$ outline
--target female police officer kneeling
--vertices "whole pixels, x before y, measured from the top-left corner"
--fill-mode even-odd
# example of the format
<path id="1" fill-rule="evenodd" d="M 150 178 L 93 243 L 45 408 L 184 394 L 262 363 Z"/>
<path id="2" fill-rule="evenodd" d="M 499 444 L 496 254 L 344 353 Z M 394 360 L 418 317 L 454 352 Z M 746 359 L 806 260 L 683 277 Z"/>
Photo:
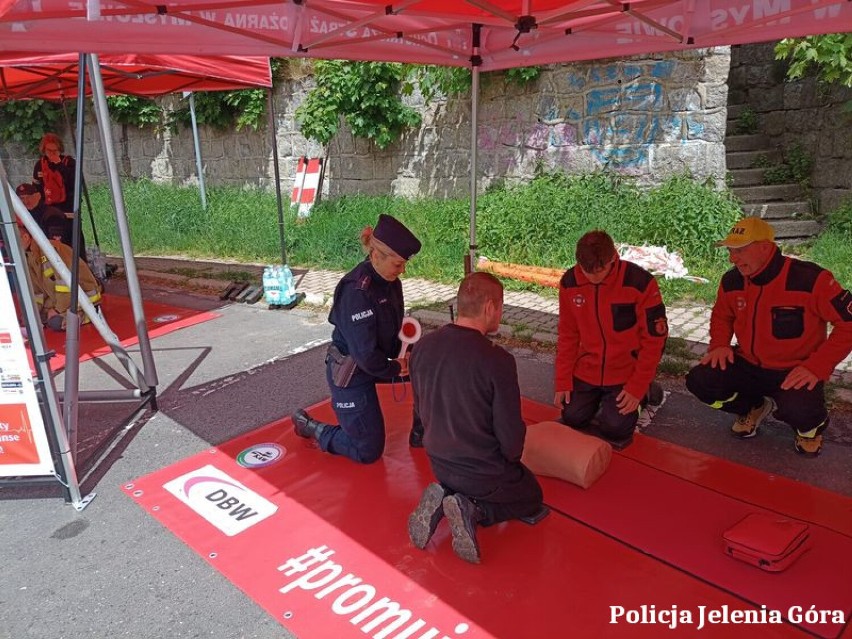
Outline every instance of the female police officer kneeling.
<path id="1" fill-rule="evenodd" d="M 407 359 L 395 359 L 402 348 L 398 336 L 402 323 L 404 308 L 402 286 L 398 276 L 405 272 L 406 261 L 420 250 L 422 244 L 403 224 L 391 216 L 381 214 L 375 228 L 366 227 L 361 233 L 361 241 L 368 254 L 367 258 L 341 279 L 335 290 L 329 321 L 334 327 L 326 361 L 326 374 L 331 394 L 332 405 L 340 424 L 340 428 L 313 420 L 304 410 L 297 410 L 292 416 L 296 435 L 316 439 L 323 451 L 348 457 L 360 463 L 373 463 L 381 457 L 385 443 L 385 425 L 375 387 L 377 382 L 408 374 Z"/>

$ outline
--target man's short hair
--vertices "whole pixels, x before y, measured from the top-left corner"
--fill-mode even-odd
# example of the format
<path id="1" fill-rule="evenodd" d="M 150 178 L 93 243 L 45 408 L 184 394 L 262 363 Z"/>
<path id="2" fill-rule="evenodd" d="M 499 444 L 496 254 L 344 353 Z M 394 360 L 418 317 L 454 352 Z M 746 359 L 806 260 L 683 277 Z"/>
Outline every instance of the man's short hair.
<path id="1" fill-rule="evenodd" d="M 470 317 L 477 317 L 483 310 L 488 300 L 497 303 L 502 302 L 503 294 L 503 285 L 494 275 L 484 272 L 474 272 L 467 275 L 462 281 L 459 287 L 457 297 L 457 308 L 459 316 Z"/>
<path id="2" fill-rule="evenodd" d="M 39 193 L 38 187 L 31 183 L 21 183 L 16 188 L 16 193 L 18 196 L 31 195 Z"/>
<path id="3" fill-rule="evenodd" d="M 617 254 L 613 239 L 603 230 L 593 230 L 583 235 L 579 240 L 576 247 L 576 260 L 585 273 L 594 273 L 606 267 Z"/>
<path id="4" fill-rule="evenodd" d="M 50 239 L 57 238 L 62 239 L 65 233 L 65 226 L 58 224 L 51 224 L 46 227 L 46 236 Z"/>

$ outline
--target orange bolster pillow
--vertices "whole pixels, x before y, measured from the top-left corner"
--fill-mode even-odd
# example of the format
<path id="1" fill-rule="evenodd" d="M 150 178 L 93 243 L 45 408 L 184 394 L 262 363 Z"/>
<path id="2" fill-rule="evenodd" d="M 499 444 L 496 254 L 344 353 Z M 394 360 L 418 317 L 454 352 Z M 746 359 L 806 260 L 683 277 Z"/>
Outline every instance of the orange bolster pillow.
<path id="1" fill-rule="evenodd" d="M 522 461 L 534 474 L 562 479 L 583 488 L 591 486 L 608 468 L 612 455 L 612 447 L 607 442 L 592 436 L 584 434 L 557 422 L 547 421 L 528 426 Z"/>

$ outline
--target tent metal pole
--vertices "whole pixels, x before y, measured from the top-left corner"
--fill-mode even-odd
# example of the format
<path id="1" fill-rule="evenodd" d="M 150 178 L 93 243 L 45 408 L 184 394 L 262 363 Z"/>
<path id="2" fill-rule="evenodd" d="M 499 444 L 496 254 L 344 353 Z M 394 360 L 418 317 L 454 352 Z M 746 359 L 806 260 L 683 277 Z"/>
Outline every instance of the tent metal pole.
<path id="1" fill-rule="evenodd" d="M 32 295 L 22 292 L 32 290 L 23 247 L 16 229 L 16 224 L 12 211 L 11 191 L 4 166 L 0 161 L 0 218 L 5 230 L 5 236 L 10 257 L 14 262 L 15 277 L 20 291 L 18 297 L 28 329 L 31 350 L 36 371 L 36 382 L 40 387 L 40 393 L 42 412 L 56 447 L 55 453 L 59 463 L 59 469 L 54 471 L 56 477 L 66 488 L 67 499 L 77 511 L 83 510 L 94 497 L 94 492 L 83 498 L 80 491 L 80 485 L 63 422 L 52 372 L 49 365 L 49 355 L 45 342 L 39 313 Z"/>
<path id="2" fill-rule="evenodd" d="M 103 390 L 79 391 L 79 401 L 98 402 L 120 402 L 140 399 L 143 395 L 143 391 L 139 389 L 107 389 Z M 62 398 L 61 392 L 59 397 Z"/>
<path id="3" fill-rule="evenodd" d="M 477 195 L 477 176 L 478 122 L 480 67 L 482 61 L 479 55 L 481 24 L 474 24 L 472 28 L 472 44 L 471 67 L 472 76 L 471 133 L 470 174 L 470 193 L 469 252 L 465 272 L 472 272 L 476 270 L 476 217 Z"/>
<path id="4" fill-rule="evenodd" d="M 273 89 L 271 86 L 268 91 L 268 103 L 267 105 L 273 162 L 278 219 L 279 235 L 282 265 L 287 265 L 287 259 L 285 237 L 285 227 L 283 211 L 283 206 L 280 182 L 280 171 L 278 150 L 277 143 L 277 130 L 273 96 Z"/>
<path id="5" fill-rule="evenodd" d="M 89 195 L 85 181 L 82 177 L 82 169 L 81 174 L 82 193 L 87 206 L 87 210 L 89 214 L 89 219 L 93 237 L 96 246 L 100 247 L 91 201 Z M 61 96 L 61 102 L 64 116 L 67 127 L 72 130 L 72 135 L 74 135 L 67 109 L 64 96 Z M 78 74 L 84 72 L 78 66 Z M 75 149 L 77 144 L 77 139 L 74 138 Z M 78 207 L 82 210 L 82 204 Z"/>
<path id="6" fill-rule="evenodd" d="M 72 257 L 70 268 L 71 275 L 70 290 L 70 304 L 66 314 L 66 365 L 64 381 L 63 410 L 66 430 L 72 456 L 75 460 L 77 456 L 77 440 L 79 385 L 79 344 L 80 322 L 77 312 L 79 297 L 78 293 L 79 281 L 79 259 L 81 244 L 81 190 L 84 153 L 85 77 L 87 55 L 80 52 L 78 66 L 78 80 L 75 155 L 77 161 L 75 166 L 72 231 Z"/>
<path id="7" fill-rule="evenodd" d="M 85 294 L 79 298 L 79 305 L 90 319 L 92 324 L 125 368 L 134 383 L 140 388 L 147 387 L 146 379 L 127 352 L 119 343 L 118 339 Z M 39 246 L 61 281 L 70 287 L 71 279 L 70 271 L 25 206 L 19 200 L 13 205 L 18 218 L 28 230 L 34 242 Z"/>
<path id="8" fill-rule="evenodd" d="M 205 181 L 203 171 L 203 162 L 201 152 L 197 121 L 194 96 L 194 92 L 189 92 L 189 102 L 195 154 L 200 196 L 201 203 L 203 210 L 207 211 L 207 203 Z"/>
<path id="9" fill-rule="evenodd" d="M 143 372 L 148 388 L 155 389 L 158 383 L 157 374 L 148 334 L 138 277 L 124 204 L 123 195 L 115 154 L 103 82 L 100 72 L 98 54 L 90 54 L 89 61 L 93 99 L 103 149 L 106 168 L 112 194 L 119 238 L 121 245 L 129 296 L 131 301 L 142 360 Z"/>

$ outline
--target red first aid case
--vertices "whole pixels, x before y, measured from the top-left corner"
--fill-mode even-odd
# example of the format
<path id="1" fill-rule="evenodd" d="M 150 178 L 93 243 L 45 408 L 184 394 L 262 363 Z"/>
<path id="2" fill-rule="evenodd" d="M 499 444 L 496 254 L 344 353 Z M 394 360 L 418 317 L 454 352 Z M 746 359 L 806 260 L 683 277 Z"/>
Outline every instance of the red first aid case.
<path id="1" fill-rule="evenodd" d="M 751 564 L 763 570 L 771 572 L 781 572 L 794 563 L 809 547 L 809 528 L 806 523 L 786 518 L 779 515 L 759 513 L 751 513 L 723 533 L 726 554 L 734 558 Z"/>

